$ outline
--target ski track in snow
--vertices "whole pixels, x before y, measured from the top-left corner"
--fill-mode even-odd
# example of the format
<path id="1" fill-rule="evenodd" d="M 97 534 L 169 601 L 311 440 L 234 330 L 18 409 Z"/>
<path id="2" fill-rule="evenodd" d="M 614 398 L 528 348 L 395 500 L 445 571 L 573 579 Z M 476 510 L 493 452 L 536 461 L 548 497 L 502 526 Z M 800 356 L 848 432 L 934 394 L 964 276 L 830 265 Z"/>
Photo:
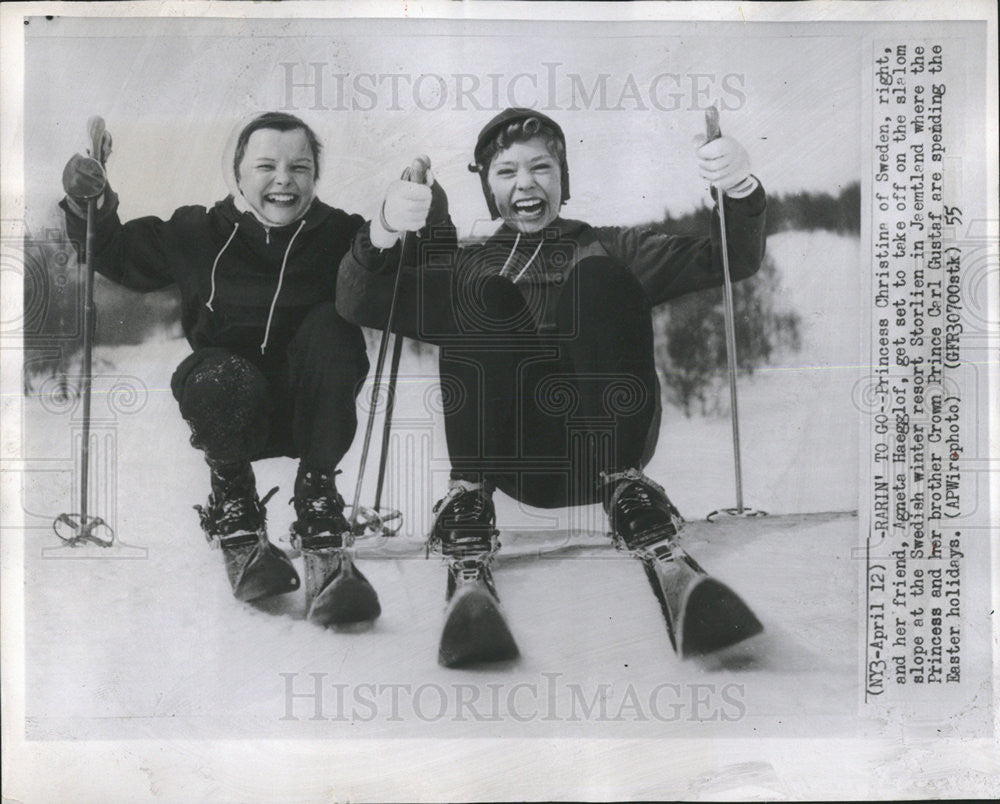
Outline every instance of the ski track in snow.
<path id="1" fill-rule="evenodd" d="M 50 529 L 54 516 L 75 506 L 71 433 L 79 434 L 76 407 L 43 395 L 25 398 L 25 573 L 28 735 L 35 738 L 176 737 L 593 736 L 597 737 L 849 735 L 859 696 L 857 518 L 857 433 L 851 395 L 856 377 L 852 311 L 857 240 L 822 234 L 791 233 L 770 238 L 790 301 L 804 316 L 804 361 L 740 380 L 746 503 L 772 512 L 772 516 L 706 524 L 706 512 L 734 504 L 729 418 L 688 418 L 668 407 L 650 475 L 664 485 L 689 521 L 682 544 L 701 564 L 743 596 L 764 622 L 765 633 L 717 658 L 682 662 L 673 654 L 661 614 L 639 563 L 610 548 L 599 507 L 558 512 L 526 509 L 497 494 L 502 550 L 496 569 L 497 586 L 523 657 L 509 666 L 447 671 L 435 663 L 444 610 L 445 570 L 439 558 L 425 560 L 422 542 L 432 503 L 444 492 L 448 468 L 440 416 L 434 413 L 435 362 L 405 351 L 397 410 L 396 468 L 388 477 L 386 501 L 404 510 L 405 530 L 395 541 L 359 545 L 360 566 L 379 593 L 384 614 L 366 633 L 327 632 L 304 621 L 302 591 L 254 607 L 233 601 L 219 554 L 207 548 L 191 506 L 207 497 L 207 471 L 169 392 L 169 375 L 188 350 L 181 339 L 96 351 L 116 368 L 95 379 L 94 430 L 100 440 L 92 478 L 99 491 L 95 510 L 117 528 L 117 546 L 62 548 Z M 269 505 L 269 533 L 278 543 L 290 526 L 294 461 L 277 459 L 256 463 L 259 490 L 282 486 Z M 342 494 L 352 496 L 364 421 L 339 481 Z M 137 395 L 123 396 L 116 372 L 130 376 Z M 362 500 L 373 496 L 375 448 Z M 318 681 L 322 697 L 307 697 Z"/>

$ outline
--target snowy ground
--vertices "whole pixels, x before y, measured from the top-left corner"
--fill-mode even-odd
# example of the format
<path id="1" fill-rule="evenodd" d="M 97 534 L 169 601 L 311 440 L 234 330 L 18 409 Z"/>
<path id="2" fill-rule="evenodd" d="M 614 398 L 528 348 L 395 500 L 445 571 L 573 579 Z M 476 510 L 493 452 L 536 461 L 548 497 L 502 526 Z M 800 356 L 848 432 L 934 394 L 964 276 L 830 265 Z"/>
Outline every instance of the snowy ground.
<path id="1" fill-rule="evenodd" d="M 853 304 L 856 240 L 798 233 L 773 237 L 769 247 L 784 268 L 790 302 L 804 312 L 807 362 L 760 372 L 741 387 L 746 500 L 772 516 L 708 525 L 703 515 L 733 502 L 729 419 L 687 419 L 669 408 L 650 475 L 662 482 L 689 521 L 684 544 L 705 567 L 737 589 L 764 620 L 766 632 L 736 652 L 707 662 L 681 662 L 673 655 L 658 607 L 638 564 L 608 546 L 599 511 L 556 512 L 525 510 L 497 496 L 504 548 L 495 576 L 523 657 L 511 666 L 470 671 L 443 670 L 435 663 L 446 576 L 438 559 L 424 560 L 422 542 L 432 503 L 443 492 L 448 469 L 440 420 L 434 412 L 434 361 L 406 354 L 387 500 L 406 512 L 404 532 L 393 543 L 363 545 L 360 564 L 380 594 L 384 614 L 370 632 L 326 632 L 303 621 L 301 591 L 257 609 L 232 601 L 219 556 L 204 544 L 191 506 L 207 494 L 207 468 L 187 443 L 187 432 L 168 390 L 169 375 L 188 349 L 179 339 L 98 352 L 95 404 L 97 512 L 114 523 L 120 542 L 113 548 L 60 548 L 49 522 L 72 504 L 73 462 L 70 434 L 77 428 L 79 412 L 45 395 L 25 398 L 26 634 L 28 734 L 41 739 L 122 737 L 747 736 L 855 734 L 859 675 L 857 649 L 857 434 L 852 399 L 858 326 Z M 277 458 L 256 465 L 260 489 L 281 485 L 268 514 L 274 539 L 288 531 L 294 463 Z M 360 450 L 357 443 L 343 466 L 342 491 L 350 497 Z M 811 266 L 808 277 L 790 273 L 796 264 Z M 371 501 L 373 480 L 362 497 Z"/>

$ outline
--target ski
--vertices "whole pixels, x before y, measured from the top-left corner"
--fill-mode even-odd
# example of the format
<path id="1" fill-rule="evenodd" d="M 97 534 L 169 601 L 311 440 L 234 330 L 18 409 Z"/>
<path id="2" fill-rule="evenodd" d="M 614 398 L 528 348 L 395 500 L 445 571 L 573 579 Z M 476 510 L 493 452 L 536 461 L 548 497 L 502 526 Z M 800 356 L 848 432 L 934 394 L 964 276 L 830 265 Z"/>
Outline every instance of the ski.
<path id="1" fill-rule="evenodd" d="M 763 631 L 763 626 L 751 609 L 730 587 L 711 576 L 692 558 L 671 540 L 665 540 L 636 551 L 634 555 L 642 561 L 651 586 L 660 603 L 672 645 L 681 658 L 700 656 L 734 645 Z"/>
<path id="2" fill-rule="evenodd" d="M 372 622 L 380 616 L 381 609 L 377 594 L 367 579 L 355 565 L 351 551 L 343 548 L 327 548 L 329 549 L 304 551 L 306 596 L 310 602 L 306 617 L 312 623 L 326 627 L 360 626 Z"/>
<path id="3" fill-rule="evenodd" d="M 222 544 L 222 551 L 229 580 L 235 597 L 242 602 L 251 602 L 297 590 L 300 584 L 299 577 L 291 562 L 279 548 L 269 542 L 265 536 L 250 534 L 251 542 L 242 544 Z"/>
<path id="4" fill-rule="evenodd" d="M 401 513 L 393 509 L 375 510 L 360 506 L 351 517 L 352 529 L 337 535 L 327 533 L 302 537 L 293 529 L 290 538 L 291 546 L 302 556 L 304 567 L 304 585 L 307 610 L 305 619 L 317 625 L 343 630 L 364 629 L 380 616 L 381 608 L 376 590 L 355 564 L 354 542 L 358 538 L 378 536 L 387 537 L 395 535 L 402 522 Z"/>
<path id="5" fill-rule="evenodd" d="M 443 667 L 453 668 L 485 663 L 509 661 L 519 657 L 519 650 L 511 633 L 486 569 L 481 577 L 460 582 L 449 600 L 439 647 L 438 661 Z"/>

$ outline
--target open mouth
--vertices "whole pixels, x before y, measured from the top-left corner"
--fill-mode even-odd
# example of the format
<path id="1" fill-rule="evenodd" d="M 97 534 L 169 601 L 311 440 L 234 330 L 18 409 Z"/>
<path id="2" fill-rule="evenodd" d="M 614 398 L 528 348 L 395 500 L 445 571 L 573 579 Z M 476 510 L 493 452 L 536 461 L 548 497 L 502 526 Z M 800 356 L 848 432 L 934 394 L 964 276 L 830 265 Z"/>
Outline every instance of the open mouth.
<path id="1" fill-rule="evenodd" d="M 513 203 L 513 209 L 519 215 L 527 217 L 534 217 L 540 215 L 543 211 L 545 207 L 545 202 L 541 199 L 529 199 L 525 200 L 518 200 Z"/>
<path id="2" fill-rule="evenodd" d="M 289 193 L 269 193 L 264 196 L 265 201 L 276 206 L 287 207 L 294 206 L 298 199 L 297 195 Z"/>

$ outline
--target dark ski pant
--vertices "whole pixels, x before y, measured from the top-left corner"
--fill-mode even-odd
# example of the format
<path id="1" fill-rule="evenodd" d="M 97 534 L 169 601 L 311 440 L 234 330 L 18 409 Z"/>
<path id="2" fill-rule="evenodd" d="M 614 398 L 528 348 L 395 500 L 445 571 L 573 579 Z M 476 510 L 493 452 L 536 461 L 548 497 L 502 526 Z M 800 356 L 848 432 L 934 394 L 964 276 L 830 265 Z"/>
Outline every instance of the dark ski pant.
<path id="1" fill-rule="evenodd" d="M 171 382 L 172 392 L 192 431 L 191 444 L 204 451 L 209 462 L 238 463 L 276 456 L 298 457 L 303 468 L 333 471 L 350 447 L 357 429 L 356 398 L 369 368 L 364 339 L 360 329 L 339 317 L 332 303 L 321 303 L 311 310 L 279 359 L 252 359 L 221 347 L 198 348 L 177 367 Z"/>
<path id="2" fill-rule="evenodd" d="M 655 369 L 651 315 L 648 302 L 637 280 L 628 269 L 602 261 L 576 265 L 561 288 L 548 325 L 539 326 L 519 288 L 496 275 L 479 284 L 474 294 L 456 293 L 456 307 L 474 303 L 476 310 L 456 310 L 457 317 L 465 322 L 462 335 L 440 343 L 439 363 L 447 441 L 453 477 L 489 484 L 518 500 L 535 507 L 552 508 L 604 501 L 600 473 L 643 467 L 654 451 L 661 417 L 659 384 Z"/>

